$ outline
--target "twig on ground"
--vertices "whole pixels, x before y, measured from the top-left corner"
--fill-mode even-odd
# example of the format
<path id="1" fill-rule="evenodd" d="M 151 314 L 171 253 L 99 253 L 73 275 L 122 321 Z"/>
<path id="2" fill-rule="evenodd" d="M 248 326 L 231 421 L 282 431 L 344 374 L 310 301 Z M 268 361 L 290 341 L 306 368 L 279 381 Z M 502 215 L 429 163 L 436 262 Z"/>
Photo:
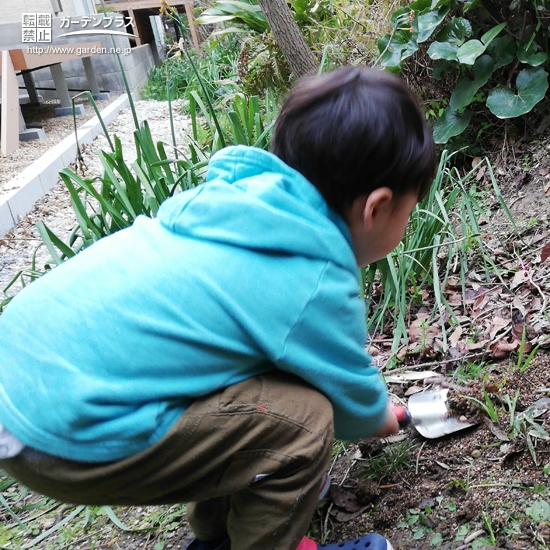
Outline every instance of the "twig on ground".
<path id="1" fill-rule="evenodd" d="M 426 443 L 426 441 L 424 441 L 421 446 L 418 452 L 417 456 L 415 469 L 415 473 L 418 474 L 419 470 L 419 463 L 421 454 L 424 447 Z"/>
<path id="2" fill-rule="evenodd" d="M 456 391 L 459 391 L 463 393 L 471 393 L 471 389 L 466 387 L 455 384 L 440 376 L 439 377 L 435 376 L 437 377 L 426 378 L 424 381 L 425 384 L 436 384 L 440 386 L 440 387 L 452 389 Z"/>
<path id="3" fill-rule="evenodd" d="M 479 530 L 474 532 L 464 539 L 464 543 L 467 544 L 468 544 L 477 538 L 485 534 L 485 530 L 481 529 Z"/>
<path id="4" fill-rule="evenodd" d="M 488 350 L 486 351 L 482 351 L 460 357 L 443 360 L 421 363 L 413 365 L 408 365 L 394 369 L 389 372 L 396 373 L 405 371 L 410 370 L 414 370 L 425 367 L 432 366 L 436 366 L 441 364 L 456 363 L 467 360 L 476 358 L 477 359 L 481 358 L 490 353 Z"/>

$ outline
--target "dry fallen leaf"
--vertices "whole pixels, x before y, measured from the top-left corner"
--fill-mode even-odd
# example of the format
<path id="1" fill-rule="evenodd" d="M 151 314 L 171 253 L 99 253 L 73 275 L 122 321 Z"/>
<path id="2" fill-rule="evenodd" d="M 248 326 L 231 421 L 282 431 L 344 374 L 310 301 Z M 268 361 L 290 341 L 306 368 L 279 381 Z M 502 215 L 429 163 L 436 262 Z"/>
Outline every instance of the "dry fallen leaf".
<path id="1" fill-rule="evenodd" d="M 474 157 L 472 160 L 472 168 L 474 168 L 474 169 L 481 163 L 483 159 L 480 157 Z"/>
<path id="2" fill-rule="evenodd" d="M 498 332 L 504 328 L 510 325 L 511 321 L 509 319 L 505 319 L 501 317 L 495 316 L 492 320 L 489 330 L 489 336 L 492 341 Z"/>
<path id="3" fill-rule="evenodd" d="M 449 341 L 453 347 L 456 346 L 457 343 L 460 339 L 462 335 L 463 331 L 462 327 L 458 326 L 453 332 L 449 338 Z"/>
<path id="4" fill-rule="evenodd" d="M 522 269 L 518 271 L 517 271 L 514 276 L 510 284 L 510 289 L 513 289 L 520 285 L 527 280 L 528 280 L 528 275 L 526 271 L 527 270 Z"/>
<path id="5" fill-rule="evenodd" d="M 508 356 L 509 353 L 517 348 L 519 344 L 517 341 L 510 343 L 503 340 L 499 340 L 488 347 L 492 351 L 493 355 L 496 359 L 502 359 Z"/>
<path id="6" fill-rule="evenodd" d="M 520 312 L 524 318 L 527 314 L 527 311 L 522 302 L 520 297 L 516 295 L 512 303 L 513 306 L 520 311 Z"/>
<path id="7" fill-rule="evenodd" d="M 476 175 L 476 180 L 479 181 L 482 179 L 485 174 L 487 167 L 488 166 L 484 165 L 478 171 Z"/>
<path id="8" fill-rule="evenodd" d="M 541 252 L 541 260 L 542 262 L 546 261 L 547 258 L 550 257 L 550 242 L 543 247 L 543 248 Z"/>

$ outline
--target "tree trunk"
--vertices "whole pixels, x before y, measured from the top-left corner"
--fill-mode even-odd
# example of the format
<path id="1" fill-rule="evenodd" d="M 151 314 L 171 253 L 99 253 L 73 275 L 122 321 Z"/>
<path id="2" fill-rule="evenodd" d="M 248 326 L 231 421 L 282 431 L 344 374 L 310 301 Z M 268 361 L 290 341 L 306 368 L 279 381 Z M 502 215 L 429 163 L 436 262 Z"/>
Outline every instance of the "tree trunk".
<path id="1" fill-rule="evenodd" d="M 315 73 L 318 68 L 318 64 L 312 52 L 304 39 L 288 5 L 286 0 L 257 0 L 270 26 L 276 41 L 295 76 L 299 78 L 305 75 Z"/>

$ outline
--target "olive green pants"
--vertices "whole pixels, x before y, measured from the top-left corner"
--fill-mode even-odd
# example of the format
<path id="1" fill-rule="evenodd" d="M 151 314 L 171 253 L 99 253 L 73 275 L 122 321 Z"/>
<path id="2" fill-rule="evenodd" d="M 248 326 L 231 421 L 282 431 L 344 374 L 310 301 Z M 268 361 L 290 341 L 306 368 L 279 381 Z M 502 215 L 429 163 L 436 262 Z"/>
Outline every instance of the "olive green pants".
<path id="1" fill-rule="evenodd" d="M 317 503 L 321 478 L 330 465 L 333 436 L 333 412 L 328 399 L 299 378 L 279 371 L 273 371 L 196 400 L 161 441 L 137 455 L 112 463 L 85 463 L 58 458 L 26 447 L 17 457 L 0 461 L 0 467 L 33 490 L 64 502 L 87 504 L 138 505 L 188 503 L 188 520 L 197 538 L 207 540 L 230 536 L 232 550 L 294 550 L 306 532 Z"/>

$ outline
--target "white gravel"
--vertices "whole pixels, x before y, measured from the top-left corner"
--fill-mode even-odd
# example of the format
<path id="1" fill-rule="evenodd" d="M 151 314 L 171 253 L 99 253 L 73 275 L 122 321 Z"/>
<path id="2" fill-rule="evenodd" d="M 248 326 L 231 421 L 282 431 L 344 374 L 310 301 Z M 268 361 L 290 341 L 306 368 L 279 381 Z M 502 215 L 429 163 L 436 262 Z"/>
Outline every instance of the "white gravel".
<path id="1" fill-rule="evenodd" d="M 2 298 L 2 290 L 21 272 L 27 272 L 33 268 L 33 261 L 40 272 L 50 257 L 44 245 L 37 249 L 41 241 L 35 226 L 37 221 L 42 220 L 60 239 L 65 240 L 76 224 L 76 219 L 70 204 L 70 198 L 63 183 L 59 180 L 56 186 L 46 195 L 36 203 L 34 209 L 26 216 L 20 220 L 18 224 L 11 232 L 0 238 L 0 302 Z M 149 100 L 135 102 L 138 119 L 148 121 L 154 140 L 171 143 L 168 103 Z M 121 140 L 126 160 L 130 164 L 136 157 L 133 133 L 134 124 L 130 109 L 126 108 L 108 127 L 110 135 L 116 134 Z M 101 175 L 101 166 L 97 154 L 99 150 L 110 151 L 107 139 L 101 134 L 83 152 L 85 166 L 83 175 L 90 177 Z M 180 147 L 190 133 L 191 123 L 189 117 L 180 113 L 181 102 L 173 102 L 174 123 L 178 147 Z M 20 277 L 15 284 L 5 293 L 12 296 L 21 286 Z M 76 170 L 76 165 L 71 165 L 72 170 Z"/>

